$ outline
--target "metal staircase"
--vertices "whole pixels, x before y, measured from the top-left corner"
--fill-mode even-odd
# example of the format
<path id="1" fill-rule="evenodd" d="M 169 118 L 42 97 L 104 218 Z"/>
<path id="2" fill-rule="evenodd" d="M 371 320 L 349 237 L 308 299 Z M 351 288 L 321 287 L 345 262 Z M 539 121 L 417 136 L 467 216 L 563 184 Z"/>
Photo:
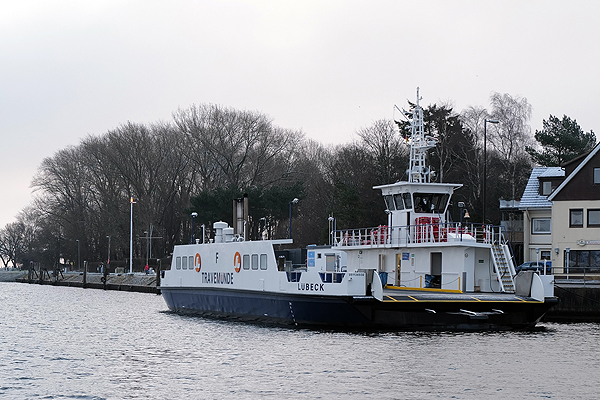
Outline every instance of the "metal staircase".
<path id="1" fill-rule="evenodd" d="M 501 244 L 498 242 L 494 242 L 491 247 L 491 252 L 497 277 L 500 284 L 501 291 L 507 293 L 515 293 L 515 286 L 513 278 L 514 271 L 514 267 L 512 264 L 512 259 L 510 255 L 510 250 L 506 244 Z"/>

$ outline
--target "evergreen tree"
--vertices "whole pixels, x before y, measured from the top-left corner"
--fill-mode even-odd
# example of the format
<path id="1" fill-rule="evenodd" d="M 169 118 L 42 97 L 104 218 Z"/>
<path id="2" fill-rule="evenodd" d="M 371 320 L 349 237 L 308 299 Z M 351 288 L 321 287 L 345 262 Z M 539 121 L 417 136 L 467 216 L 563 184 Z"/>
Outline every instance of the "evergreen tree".
<path id="1" fill-rule="evenodd" d="M 590 150 L 595 146 L 596 140 L 595 134 L 592 131 L 585 133 L 577 123 L 565 114 L 561 120 L 551 114 L 548 120 L 543 120 L 543 130 L 535 132 L 535 138 L 541 147 L 541 150 L 529 146 L 525 148 L 534 162 L 542 166 L 559 166 L 568 161 Z"/>

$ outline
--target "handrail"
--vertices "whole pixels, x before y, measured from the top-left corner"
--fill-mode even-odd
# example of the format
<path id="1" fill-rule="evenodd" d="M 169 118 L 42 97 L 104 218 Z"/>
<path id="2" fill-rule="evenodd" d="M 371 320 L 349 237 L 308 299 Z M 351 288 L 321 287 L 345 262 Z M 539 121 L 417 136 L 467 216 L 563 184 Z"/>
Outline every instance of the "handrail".
<path id="1" fill-rule="evenodd" d="M 353 229 L 342 229 L 333 231 L 334 247 L 341 247 L 350 246 L 383 247 L 398 246 L 411 244 L 457 242 L 473 242 L 490 244 L 494 243 L 505 244 L 509 243 L 503 232 L 503 227 L 490 225 L 457 223 L 428 223 L 426 224 L 416 224 L 405 226 L 387 226 L 383 225 L 376 227 Z"/>

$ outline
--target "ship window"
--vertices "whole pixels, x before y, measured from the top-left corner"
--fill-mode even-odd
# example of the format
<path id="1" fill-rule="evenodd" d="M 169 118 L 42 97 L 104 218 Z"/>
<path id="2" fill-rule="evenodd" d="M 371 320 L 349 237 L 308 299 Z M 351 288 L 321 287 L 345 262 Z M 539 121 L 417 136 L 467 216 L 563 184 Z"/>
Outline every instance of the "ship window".
<path id="1" fill-rule="evenodd" d="M 190 271 L 191 270 L 194 268 L 194 256 L 189 256 L 188 263 Z"/>
<path id="2" fill-rule="evenodd" d="M 412 201 L 411 194 L 409 193 L 403 193 L 404 204 L 406 209 L 412 209 Z"/>
<path id="3" fill-rule="evenodd" d="M 266 270 L 267 268 L 267 255 L 265 254 L 261 254 L 260 257 L 260 269 L 262 270 Z"/>
<path id="4" fill-rule="evenodd" d="M 422 213 L 440 213 L 444 211 L 446 207 L 448 201 L 449 195 L 447 194 L 416 193 L 414 194 L 415 206 L 415 211 Z"/>
<path id="5" fill-rule="evenodd" d="M 250 268 L 250 257 L 248 254 L 244 254 L 243 257 L 243 263 L 242 261 L 243 269 L 245 270 L 249 270 Z"/>
<path id="6" fill-rule="evenodd" d="M 440 213 L 444 211 L 448 202 L 449 196 L 448 194 L 434 194 L 433 197 L 432 202 L 434 207 L 434 211 Z"/>
<path id="7" fill-rule="evenodd" d="M 187 257 L 182 257 L 182 269 L 187 269 Z"/>
<path id="8" fill-rule="evenodd" d="M 176 269 L 181 269 L 181 257 L 176 257 Z"/>
<path id="9" fill-rule="evenodd" d="M 594 173 L 593 171 L 594 177 L 593 175 L 594 184 L 600 184 L 600 168 L 594 168 Z"/>
<path id="10" fill-rule="evenodd" d="M 395 194 L 394 197 L 396 208 L 398 210 L 403 210 L 404 208 L 404 203 L 401 194 Z"/>
<path id="11" fill-rule="evenodd" d="M 252 254 L 251 261 L 251 266 L 252 270 L 257 270 L 259 267 L 259 263 L 258 254 Z"/>
<path id="12" fill-rule="evenodd" d="M 393 196 L 391 195 L 385 195 L 384 198 L 386 205 L 387 210 L 393 211 L 395 209 Z"/>
<path id="13" fill-rule="evenodd" d="M 288 270 L 287 274 L 287 278 L 288 282 L 300 282 L 302 272 L 289 272 Z"/>

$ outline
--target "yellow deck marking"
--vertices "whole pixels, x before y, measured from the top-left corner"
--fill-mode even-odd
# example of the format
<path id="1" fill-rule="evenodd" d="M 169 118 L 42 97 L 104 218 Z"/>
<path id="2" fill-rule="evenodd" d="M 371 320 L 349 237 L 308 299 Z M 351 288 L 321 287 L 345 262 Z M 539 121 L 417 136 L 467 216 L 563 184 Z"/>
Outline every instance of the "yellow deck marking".
<path id="1" fill-rule="evenodd" d="M 401 287 L 388 285 L 384 287 L 387 288 L 397 290 L 419 291 L 431 292 L 440 293 L 464 293 L 460 290 L 447 289 L 427 288 L 405 287 Z"/>

